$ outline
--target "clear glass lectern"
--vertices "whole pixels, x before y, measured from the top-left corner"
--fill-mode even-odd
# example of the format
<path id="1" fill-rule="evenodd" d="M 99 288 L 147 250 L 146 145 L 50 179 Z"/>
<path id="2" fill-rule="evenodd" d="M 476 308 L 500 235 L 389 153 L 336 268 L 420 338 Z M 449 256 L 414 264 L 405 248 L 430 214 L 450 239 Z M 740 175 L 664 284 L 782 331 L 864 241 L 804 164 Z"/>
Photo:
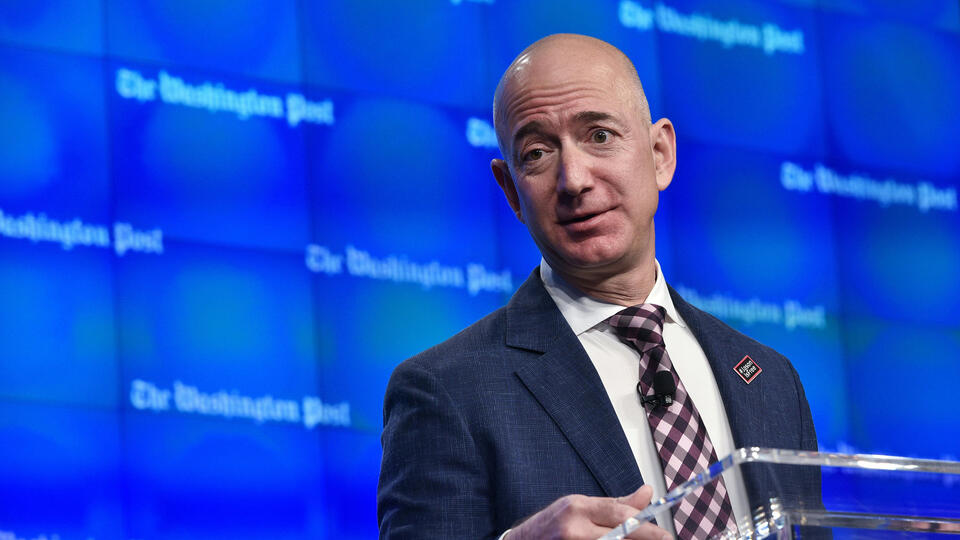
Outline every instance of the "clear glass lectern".
<path id="1" fill-rule="evenodd" d="M 960 462 L 875 455 L 826 453 L 757 448 L 741 448 L 712 466 L 707 471 L 695 476 L 604 536 L 600 540 L 622 539 L 641 524 L 665 513 L 669 517 L 672 508 L 704 486 L 722 477 L 727 481 L 734 476 L 766 475 L 773 490 L 754 500 L 751 515 L 738 517 L 736 529 L 728 530 L 716 538 L 724 540 L 777 538 L 892 539 L 960 538 Z M 812 501 L 789 491 L 789 486 L 779 486 L 777 479 L 795 476 L 798 467 L 811 468 L 803 472 L 821 476 L 822 484 L 822 500 Z"/>

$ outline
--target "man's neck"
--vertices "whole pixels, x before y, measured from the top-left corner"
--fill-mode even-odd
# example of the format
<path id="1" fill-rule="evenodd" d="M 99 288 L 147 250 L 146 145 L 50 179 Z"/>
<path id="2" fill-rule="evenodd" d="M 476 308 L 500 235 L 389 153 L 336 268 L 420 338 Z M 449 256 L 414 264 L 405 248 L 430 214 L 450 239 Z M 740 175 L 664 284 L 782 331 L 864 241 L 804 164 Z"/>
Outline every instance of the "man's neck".
<path id="1" fill-rule="evenodd" d="M 551 264 L 551 268 L 566 282 L 587 296 L 606 302 L 626 306 L 632 306 L 643 303 L 646 299 L 656 282 L 656 261 L 652 255 L 649 260 L 626 271 L 607 273 L 590 273 L 570 272 Z"/>

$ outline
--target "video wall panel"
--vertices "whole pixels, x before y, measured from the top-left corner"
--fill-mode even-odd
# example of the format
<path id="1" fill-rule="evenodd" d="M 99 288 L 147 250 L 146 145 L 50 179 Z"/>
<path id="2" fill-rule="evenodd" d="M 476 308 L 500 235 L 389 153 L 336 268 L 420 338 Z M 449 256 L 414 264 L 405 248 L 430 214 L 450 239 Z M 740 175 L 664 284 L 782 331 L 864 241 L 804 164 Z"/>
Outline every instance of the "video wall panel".
<path id="1" fill-rule="evenodd" d="M 160 0 L 103 0 L 106 24 L 106 51 L 113 57 L 166 66 L 170 65 L 293 83 L 301 81 L 302 77 L 298 10 L 296 0 L 277 0 L 270 2 L 245 1 L 167 2 Z"/>
<path id="2" fill-rule="evenodd" d="M 93 247 L 75 247 L 68 251 L 59 246 L 25 244 L 21 241 L 1 238 L 0 247 L 4 255 L 0 260 L 0 354 L 4 360 L 0 365 L 0 399 L 89 407 L 117 408 L 119 402 L 117 330 L 113 300 L 116 296 L 111 255 Z"/>
<path id="3" fill-rule="evenodd" d="M 678 134 L 708 143 L 788 153 L 797 156 L 819 157 L 824 154 L 821 69 L 816 11 L 767 2 L 710 0 L 657 3 L 651 12 L 659 34 L 659 59 L 664 105 L 662 113 L 678 124 Z"/>
<path id="4" fill-rule="evenodd" d="M 882 448 L 890 454 L 957 460 L 956 451 L 950 441 L 960 440 L 960 430 L 956 418 L 954 382 L 960 374 L 956 352 L 960 344 L 960 332 L 955 324 L 940 325 L 898 320 L 889 321 L 870 317 L 849 317 L 843 322 L 846 339 L 844 344 L 850 392 L 850 442 L 864 448 Z M 937 501 L 935 491 L 924 500 Z M 920 409 L 924 414 L 915 414 Z"/>
<path id="5" fill-rule="evenodd" d="M 51 219 L 67 222 L 75 218 L 93 222 L 102 221 L 107 217 L 110 203 L 110 180 L 108 174 L 108 140 L 104 91 L 101 81 L 103 62 L 93 58 L 72 56 L 27 48 L 3 46 L 0 50 L 0 111 L 4 120 L 0 125 L 0 192 L 3 202 L 1 209 L 12 217 L 41 212 Z"/>
<path id="6" fill-rule="evenodd" d="M 55 531 L 60 538 L 96 538 L 113 539 L 126 538 L 122 531 L 126 510 L 123 500 L 124 477 L 119 425 L 121 420 L 114 411 L 72 404 L 38 403 L 3 399 L 0 403 L 0 467 L 4 488 L 0 493 L 0 520 L 5 534 L 27 535 L 33 539 L 37 533 L 23 533 L 19 531 Z"/>
<path id="7" fill-rule="evenodd" d="M 937 325 L 956 325 L 960 314 L 960 284 L 956 278 L 960 273 L 960 216 L 956 211 L 931 209 L 924 212 L 913 206 L 899 205 L 886 207 L 854 201 L 844 201 L 838 204 L 838 212 L 844 216 L 843 227 L 837 232 L 838 260 L 840 270 L 842 304 L 847 315 L 859 317 L 875 317 L 886 320 L 912 321 Z M 954 182 L 951 188 L 955 194 L 958 183 Z"/>
<path id="8" fill-rule="evenodd" d="M 146 411 L 129 411 L 123 419 L 125 473 L 124 506 L 127 524 L 124 537 L 155 537 L 183 539 L 200 537 L 221 538 L 297 538 L 322 535 L 325 510 L 322 485 L 326 460 L 316 433 L 299 426 L 276 421 L 254 422 L 225 422 L 215 417 L 199 415 L 183 418 Z"/>
<path id="9" fill-rule="evenodd" d="M 489 38 L 483 27 L 488 2 L 462 1 L 430 1 L 415 5 L 371 0 L 333 0 L 325 2 L 305 2 L 301 15 L 304 79 L 313 86 L 365 92 L 385 92 L 389 95 L 463 107 L 487 107 L 492 100 L 485 90 L 489 84 L 485 46 Z"/>
<path id="10" fill-rule="evenodd" d="M 178 69 L 156 68 L 128 62 L 108 64 L 112 175 L 116 217 L 151 230 L 159 229 L 169 238 L 242 246 L 300 251 L 308 238 L 309 225 L 303 133 L 290 102 L 307 100 L 296 87 Z"/>
<path id="11" fill-rule="evenodd" d="M 824 55 L 824 90 L 830 157 L 851 167 L 877 167 L 933 176 L 945 176 L 955 180 L 960 174 L 960 154 L 953 143 L 960 135 L 960 125 L 954 120 L 960 116 L 960 54 L 956 32 L 935 31 L 898 22 L 860 18 L 837 14 L 821 15 L 824 48 L 832 53 Z"/>
<path id="12" fill-rule="evenodd" d="M 626 0 L 580 1 L 438 0 L 416 3 L 317 1 L 179 3 L 119 0 L 15 0 L 0 7 L 0 486 L 0 537 L 72 539 L 375 538 L 383 390 L 396 364 L 448 337 L 506 302 L 539 262 L 539 253 L 492 178 L 489 160 L 500 157 L 489 111 L 496 82 L 515 54 L 538 37 L 555 32 L 580 32 L 606 39 L 626 52 L 638 68 L 655 118 L 670 117 L 678 134 L 678 167 L 673 183 L 660 197 L 656 232 L 663 275 L 687 300 L 791 358 L 805 384 L 822 449 L 960 459 L 948 442 L 959 438 L 954 382 L 960 354 L 960 152 L 960 6 L 949 0 L 914 5 L 874 0 Z"/>
<path id="13" fill-rule="evenodd" d="M 36 2 L 6 2 L 0 5 L 0 41 L 19 46 L 45 48 L 94 55 L 102 54 L 104 50 L 103 35 L 104 18 L 102 8 L 102 0 L 48 0 Z"/>

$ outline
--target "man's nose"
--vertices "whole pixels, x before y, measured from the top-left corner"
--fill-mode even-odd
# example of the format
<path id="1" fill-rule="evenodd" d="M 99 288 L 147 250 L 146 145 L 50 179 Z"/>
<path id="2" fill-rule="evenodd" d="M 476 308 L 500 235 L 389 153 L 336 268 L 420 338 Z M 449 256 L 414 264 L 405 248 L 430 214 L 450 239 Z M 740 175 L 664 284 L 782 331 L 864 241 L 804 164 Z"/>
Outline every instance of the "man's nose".
<path id="1" fill-rule="evenodd" d="M 591 173 L 587 156 L 575 149 L 564 149 L 561 154 L 560 164 L 558 172 L 557 185 L 558 193 L 576 197 L 593 188 L 593 178 Z"/>

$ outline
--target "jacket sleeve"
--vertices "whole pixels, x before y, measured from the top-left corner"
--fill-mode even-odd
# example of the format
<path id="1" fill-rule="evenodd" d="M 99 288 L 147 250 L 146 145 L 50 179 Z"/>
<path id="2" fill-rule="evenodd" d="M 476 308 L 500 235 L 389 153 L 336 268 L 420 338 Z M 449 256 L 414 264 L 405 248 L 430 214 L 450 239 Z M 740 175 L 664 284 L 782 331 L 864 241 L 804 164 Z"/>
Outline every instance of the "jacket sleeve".
<path id="1" fill-rule="evenodd" d="M 798 394 L 798 406 L 800 414 L 801 444 L 799 449 L 814 452 L 818 451 L 818 443 L 811 411 L 802 385 L 796 370 L 792 369 L 794 379 Z M 803 492 L 807 494 L 805 503 L 819 509 L 823 507 L 822 496 L 821 476 L 819 467 L 808 467 L 804 468 L 805 476 L 803 482 L 804 488 Z"/>
<path id="2" fill-rule="evenodd" d="M 818 451 L 818 443 L 811 412 L 804 390 L 796 371 L 791 364 L 791 369 L 798 394 L 798 405 L 800 416 L 801 444 L 799 449 L 807 451 Z M 800 468 L 800 493 L 799 502 L 807 507 L 820 510 L 824 509 L 822 494 L 821 468 L 808 466 Z M 827 528 L 798 526 L 800 537 L 816 540 L 833 540 L 832 530 Z"/>
<path id="3" fill-rule="evenodd" d="M 395 540 L 422 538 L 495 538 L 504 531 L 495 531 L 490 498 L 489 474 L 467 423 L 457 405 L 436 375 L 413 360 L 400 364 L 389 381 L 384 404 L 384 430 L 382 436 L 383 453 L 377 498 L 377 504 L 380 538 Z"/>

